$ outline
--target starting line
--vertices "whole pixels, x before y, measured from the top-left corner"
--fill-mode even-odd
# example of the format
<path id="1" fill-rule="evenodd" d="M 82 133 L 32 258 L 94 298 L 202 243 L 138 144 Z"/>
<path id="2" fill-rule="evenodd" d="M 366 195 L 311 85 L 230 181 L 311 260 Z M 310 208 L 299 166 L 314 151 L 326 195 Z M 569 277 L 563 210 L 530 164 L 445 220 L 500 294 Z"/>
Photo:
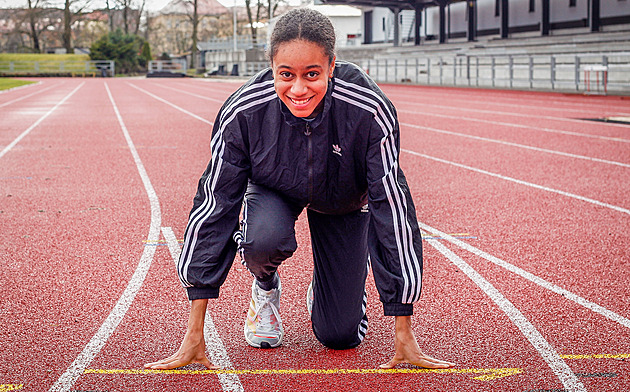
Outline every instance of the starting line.
<path id="1" fill-rule="evenodd" d="M 351 374 L 432 374 L 479 374 L 472 379 L 484 381 L 488 381 L 522 373 L 523 369 L 518 368 L 458 369 L 373 369 L 365 368 L 367 369 L 232 369 L 192 370 L 178 369 L 168 370 L 146 369 L 86 369 L 83 374 L 114 374 L 137 375 L 160 374 L 192 375 L 213 374 L 258 375 L 309 375 L 313 374 L 324 375 Z"/>

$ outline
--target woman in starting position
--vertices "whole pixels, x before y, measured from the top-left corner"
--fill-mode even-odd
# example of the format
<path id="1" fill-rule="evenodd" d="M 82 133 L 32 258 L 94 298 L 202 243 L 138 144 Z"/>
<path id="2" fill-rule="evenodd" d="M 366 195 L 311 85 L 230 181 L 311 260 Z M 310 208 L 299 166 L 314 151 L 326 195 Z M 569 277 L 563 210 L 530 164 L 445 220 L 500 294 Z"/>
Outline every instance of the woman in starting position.
<path id="1" fill-rule="evenodd" d="M 144 366 L 153 369 L 171 369 L 195 362 L 214 368 L 206 357 L 203 327 L 208 298 L 217 298 L 237 251 L 253 276 L 252 299 L 244 327 L 245 340 L 253 347 L 276 348 L 282 343 L 284 332 L 280 315 L 281 284 L 277 269 L 297 248 L 294 225 L 300 213 L 306 208 L 313 250 L 314 270 L 307 298 L 314 334 L 321 343 L 333 349 L 353 348 L 362 342 L 367 329 L 365 283 L 370 263 L 386 316 L 395 316 L 394 357 L 380 367 L 390 368 L 404 362 L 427 368 L 447 368 L 454 364 L 429 357 L 420 350 L 411 327 L 412 304 L 420 298 L 422 275 L 422 244 L 415 209 L 405 177 L 399 166 L 399 128 L 395 108 L 372 80 L 359 68 L 349 63 L 335 61 L 335 31 L 329 19 L 317 11 L 304 8 L 290 11 L 279 19 L 272 33 L 269 50 L 271 68 L 257 74 L 230 97 L 219 111 L 213 128 L 210 163 L 201 178 L 185 234 L 183 249 L 178 264 L 178 275 L 192 303 L 187 331 L 178 351 L 171 357 Z"/>

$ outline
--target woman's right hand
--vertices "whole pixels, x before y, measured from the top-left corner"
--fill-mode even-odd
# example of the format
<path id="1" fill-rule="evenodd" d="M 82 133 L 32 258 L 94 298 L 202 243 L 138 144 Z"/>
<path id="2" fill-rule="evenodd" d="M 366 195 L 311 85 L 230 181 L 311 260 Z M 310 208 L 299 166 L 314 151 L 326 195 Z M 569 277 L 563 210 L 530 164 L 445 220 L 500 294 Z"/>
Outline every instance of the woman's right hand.
<path id="1" fill-rule="evenodd" d="M 205 317 L 208 299 L 198 299 L 191 302 L 191 309 L 186 333 L 182 342 L 177 352 L 166 358 L 156 362 L 148 363 L 143 366 L 147 369 L 156 369 L 165 370 L 178 368 L 193 363 L 200 363 L 208 369 L 218 369 L 219 367 L 212 364 L 208 359 L 205 352 L 205 342 L 203 333 Z"/>

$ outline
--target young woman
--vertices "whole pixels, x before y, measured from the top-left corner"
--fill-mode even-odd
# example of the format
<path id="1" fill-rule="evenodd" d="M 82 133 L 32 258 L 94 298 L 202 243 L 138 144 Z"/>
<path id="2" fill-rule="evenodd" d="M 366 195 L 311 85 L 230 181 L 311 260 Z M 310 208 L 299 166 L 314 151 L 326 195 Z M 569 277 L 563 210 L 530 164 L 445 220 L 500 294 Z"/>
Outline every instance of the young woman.
<path id="1" fill-rule="evenodd" d="M 187 331 L 178 352 L 165 359 L 144 367 L 165 370 L 196 362 L 214 368 L 205 355 L 203 325 L 208 298 L 217 298 L 237 251 L 253 276 L 252 299 L 244 328 L 245 340 L 254 347 L 271 348 L 281 345 L 284 332 L 279 311 L 281 287 L 277 269 L 297 248 L 294 226 L 298 215 L 306 208 L 310 228 L 314 262 L 314 273 L 307 297 L 314 335 L 327 347 L 338 349 L 356 347 L 363 339 L 367 329 L 365 285 L 368 267 L 372 268 L 385 315 L 395 316 L 395 356 L 381 367 L 392 368 L 403 361 L 426 368 L 446 368 L 454 364 L 428 357 L 420 350 L 411 327 L 412 304 L 420 298 L 422 270 L 422 247 L 415 209 L 405 178 L 398 164 L 399 128 L 394 107 L 371 79 L 360 69 L 352 64 L 334 61 L 335 32 L 330 21 L 319 12 L 309 9 L 296 9 L 279 18 L 272 34 L 269 51 L 271 68 L 256 75 L 229 98 L 218 113 L 211 142 L 211 160 L 200 181 L 186 231 L 183 249 L 178 265 L 178 273 L 192 303 Z M 242 206 L 242 217 L 239 228 L 238 221 Z"/>

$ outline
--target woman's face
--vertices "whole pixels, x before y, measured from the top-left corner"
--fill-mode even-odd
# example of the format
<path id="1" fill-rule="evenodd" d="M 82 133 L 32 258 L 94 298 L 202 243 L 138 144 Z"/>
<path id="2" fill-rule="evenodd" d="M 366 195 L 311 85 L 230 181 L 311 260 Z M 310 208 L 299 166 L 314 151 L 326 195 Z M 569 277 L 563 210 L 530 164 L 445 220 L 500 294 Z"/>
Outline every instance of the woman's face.
<path id="1" fill-rule="evenodd" d="M 319 113 L 318 106 L 326 94 L 329 79 L 333 73 L 335 60 L 329 63 L 329 59 L 320 45 L 309 41 L 301 40 L 292 40 L 279 45 L 272 62 L 275 90 L 280 98 L 289 109 L 294 116 L 304 118 L 313 117 Z"/>

